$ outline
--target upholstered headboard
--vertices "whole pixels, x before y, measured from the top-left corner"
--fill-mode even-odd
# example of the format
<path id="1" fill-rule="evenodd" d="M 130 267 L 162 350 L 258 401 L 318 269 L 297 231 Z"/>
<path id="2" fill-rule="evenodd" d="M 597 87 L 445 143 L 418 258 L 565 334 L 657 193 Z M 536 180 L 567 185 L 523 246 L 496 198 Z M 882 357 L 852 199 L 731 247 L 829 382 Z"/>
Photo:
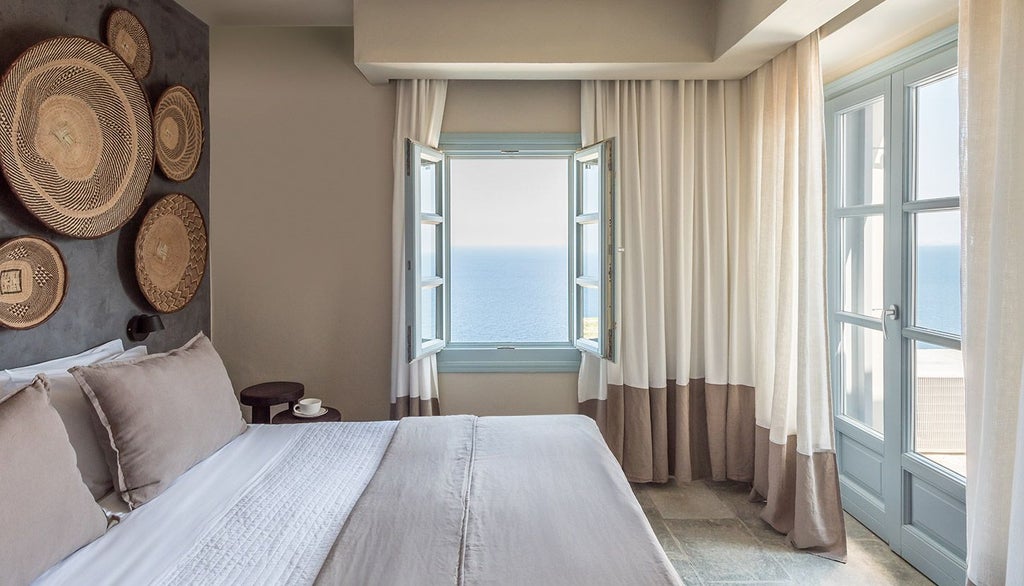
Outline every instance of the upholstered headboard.
<path id="1" fill-rule="evenodd" d="M 155 171 L 146 192 L 146 198 L 136 216 L 119 231 L 97 240 L 78 240 L 57 235 L 35 220 L 20 204 L 5 181 L 0 180 L 0 241 L 26 234 L 40 235 L 54 243 L 62 252 L 69 272 L 69 287 L 63 305 L 51 319 L 33 330 L 15 331 L 0 328 L 0 368 L 18 366 L 72 354 L 117 337 L 125 338 L 126 323 L 134 314 L 154 312 L 139 291 L 134 270 L 134 240 L 145 211 L 161 196 L 174 192 L 186 193 L 198 203 L 212 231 L 209 213 L 210 142 L 209 103 L 209 27 L 171 0 L 113 0 L 109 2 L 68 2 L 64 0 L 6 0 L 0 14 L 0 69 L 4 70 L 28 47 L 51 36 L 79 35 L 100 41 L 107 13 L 112 7 L 124 7 L 136 14 L 148 30 L 153 50 L 153 68 L 143 85 L 152 103 L 169 85 L 181 84 L 193 90 L 202 111 L 206 131 L 204 152 L 195 176 L 183 183 L 173 183 Z M 180 312 L 162 316 L 166 329 L 150 336 L 146 342 L 153 352 L 180 346 L 200 330 L 210 332 L 210 266 L 195 299 Z"/>

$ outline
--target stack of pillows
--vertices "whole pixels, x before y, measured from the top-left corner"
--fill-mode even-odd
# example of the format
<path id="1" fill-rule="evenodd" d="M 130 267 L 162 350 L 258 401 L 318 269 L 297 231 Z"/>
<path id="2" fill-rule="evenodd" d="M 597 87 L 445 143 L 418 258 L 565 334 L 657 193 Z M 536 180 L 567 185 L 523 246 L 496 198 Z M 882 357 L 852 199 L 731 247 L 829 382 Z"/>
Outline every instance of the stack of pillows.
<path id="1" fill-rule="evenodd" d="M 125 350 L 119 339 L 71 357 L 0 372 L 0 528 L 0 568 L 4 568 L 4 579 L 16 584 L 29 583 L 61 559 L 104 534 L 112 501 L 120 501 L 132 510 L 160 495 L 176 478 L 247 429 L 224 365 L 208 338 L 201 333 L 177 350 L 148 356 L 144 346 Z"/>

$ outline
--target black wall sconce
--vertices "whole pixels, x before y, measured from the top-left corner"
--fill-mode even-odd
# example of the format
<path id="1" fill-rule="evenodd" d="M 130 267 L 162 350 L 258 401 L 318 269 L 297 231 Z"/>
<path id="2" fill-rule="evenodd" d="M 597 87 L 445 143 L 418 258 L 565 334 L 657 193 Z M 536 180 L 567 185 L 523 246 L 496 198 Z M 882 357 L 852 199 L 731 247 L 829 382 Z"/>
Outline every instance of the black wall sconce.
<path id="1" fill-rule="evenodd" d="M 159 315 L 138 315 L 131 318 L 127 327 L 127 333 L 130 340 L 138 342 L 145 340 L 150 333 L 164 330 L 164 325 Z"/>

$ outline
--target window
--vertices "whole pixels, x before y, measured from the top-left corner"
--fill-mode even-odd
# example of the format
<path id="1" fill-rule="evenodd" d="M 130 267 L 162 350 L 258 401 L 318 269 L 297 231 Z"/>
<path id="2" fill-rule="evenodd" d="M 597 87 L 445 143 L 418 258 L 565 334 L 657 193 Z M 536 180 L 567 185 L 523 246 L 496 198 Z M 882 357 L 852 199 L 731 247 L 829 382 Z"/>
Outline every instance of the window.
<path id="1" fill-rule="evenodd" d="M 514 135 L 444 134 L 439 151 L 409 142 L 407 184 L 407 331 L 421 333 L 410 337 L 410 361 L 437 352 L 441 372 L 576 371 L 579 365 L 579 349 L 610 357 L 612 346 L 612 207 L 611 142 L 603 143 L 578 152 L 578 135 Z"/>
<path id="2" fill-rule="evenodd" d="M 410 362 L 444 348 L 446 338 L 442 310 L 447 290 L 446 281 L 447 272 L 441 248 L 447 231 L 443 193 L 443 155 L 434 149 L 409 141 L 407 145 L 406 168 L 406 217 L 407 229 L 406 240 L 407 272 L 407 335 L 408 357 Z"/>

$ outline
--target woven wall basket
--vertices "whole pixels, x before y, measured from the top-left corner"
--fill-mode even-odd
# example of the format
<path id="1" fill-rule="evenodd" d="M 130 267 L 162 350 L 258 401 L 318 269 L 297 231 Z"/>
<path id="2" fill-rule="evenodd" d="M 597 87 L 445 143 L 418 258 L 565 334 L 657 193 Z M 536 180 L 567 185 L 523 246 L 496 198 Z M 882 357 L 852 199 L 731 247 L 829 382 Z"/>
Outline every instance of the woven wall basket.
<path id="1" fill-rule="evenodd" d="M 154 125 L 156 136 L 156 157 L 162 171 L 169 179 L 179 182 L 188 180 L 195 173 L 201 156 L 203 145 L 203 124 L 199 106 L 193 94 L 185 87 L 178 85 L 169 88 L 162 94 L 156 104 L 154 116 Z"/>
<path id="2" fill-rule="evenodd" d="M 61 254 L 51 243 L 36 237 L 20 237 L 6 242 L 0 246 L 0 326 L 12 329 L 30 329 L 43 323 L 56 312 L 65 297 L 67 286 L 67 270 Z"/>
<path id="3" fill-rule="evenodd" d="M 178 311 L 187 305 L 195 295 L 204 277 L 207 254 L 207 230 L 201 211 L 192 199 L 182 194 L 170 194 L 158 201 L 146 214 L 135 243 L 135 261 L 137 279 L 144 296 L 158 312 L 168 313 Z"/>
<path id="4" fill-rule="evenodd" d="M 96 238 L 117 230 L 137 211 L 153 169 L 153 142 L 152 119 L 146 94 L 123 60 L 103 45 L 81 37 L 55 37 L 30 47 L 11 65 L 0 82 L 0 159 L 4 174 L 13 191 L 31 213 L 56 232 L 76 238 Z"/>
<path id="5" fill-rule="evenodd" d="M 106 24 L 105 38 L 108 46 L 127 63 L 135 76 L 141 80 L 149 75 L 152 65 L 152 52 L 148 32 L 136 16 L 127 10 L 121 9 L 115 9 L 109 14 Z"/>

